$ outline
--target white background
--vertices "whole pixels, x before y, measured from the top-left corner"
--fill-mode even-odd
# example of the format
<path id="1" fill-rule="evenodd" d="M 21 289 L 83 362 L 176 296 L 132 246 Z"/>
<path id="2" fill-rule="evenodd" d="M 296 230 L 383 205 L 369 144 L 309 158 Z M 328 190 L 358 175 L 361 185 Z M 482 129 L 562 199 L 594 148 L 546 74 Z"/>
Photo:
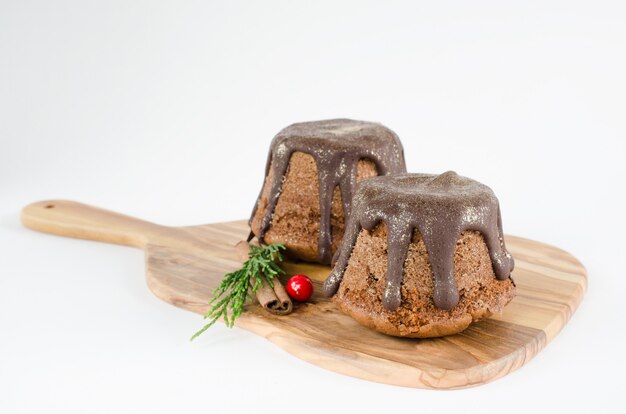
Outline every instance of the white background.
<path id="1" fill-rule="evenodd" d="M 391 407 L 412 412 L 507 412 L 620 410 L 625 386 L 624 242 L 624 182 L 626 171 L 626 4 L 622 1 L 322 2 L 0 1 L 0 413 L 43 412 L 83 413 L 94 412 L 319 412 L 344 408 L 381 413 Z M 273 135 L 291 122 L 343 117 L 383 122 L 402 138 L 410 171 L 436 173 L 451 169 L 489 184 L 500 198 L 506 232 L 554 244 L 576 255 L 589 269 L 589 292 L 569 324 L 551 344 L 523 368 L 491 384 L 461 391 L 442 392 L 399 388 L 345 377 L 298 360 L 267 341 L 241 330 L 216 326 L 192 344 L 187 338 L 203 324 L 200 317 L 157 300 L 144 285 L 142 253 L 129 248 L 54 237 L 26 230 L 19 224 L 19 211 L 26 203 L 47 198 L 74 199 L 164 224 L 187 225 L 247 218 L 262 182 L 267 148 Z"/>

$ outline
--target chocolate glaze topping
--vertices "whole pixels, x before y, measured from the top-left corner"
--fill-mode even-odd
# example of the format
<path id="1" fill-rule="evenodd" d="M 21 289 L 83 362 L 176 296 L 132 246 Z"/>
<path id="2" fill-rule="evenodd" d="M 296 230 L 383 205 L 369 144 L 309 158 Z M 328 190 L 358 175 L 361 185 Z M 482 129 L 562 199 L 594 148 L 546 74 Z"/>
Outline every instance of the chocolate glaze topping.
<path id="1" fill-rule="evenodd" d="M 360 229 L 372 230 L 380 221 L 386 224 L 388 237 L 388 262 L 386 286 L 383 296 L 383 306 L 389 310 L 395 310 L 400 306 L 404 264 L 414 229 L 419 231 L 425 243 L 434 279 L 433 301 L 439 309 L 452 309 L 459 302 L 459 295 L 454 275 L 454 255 L 457 241 L 463 231 L 472 230 L 481 232 L 488 248 L 495 275 L 500 280 L 508 279 L 514 266 L 514 260 L 505 248 L 498 200 L 490 188 L 476 181 L 460 176 L 451 170 L 440 175 L 410 174 L 372 178 L 359 183 L 353 201 L 353 209 L 348 220 L 335 267 L 325 282 L 323 288 L 325 294 L 330 297 L 337 292 Z"/>
<path id="2" fill-rule="evenodd" d="M 320 227 L 318 245 L 318 258 L 322 264 L 331 264 L 331 207 L 334 189 L 338 186 L 341 192 L 344 216 L 347 220 L 350 212 L 353 188 L 356 183 L 357 164 L 360 159 L 368 159 L 374 162 L 379 175 L 402 173 L 406 171 L 403 149 L 398 137 L 394 132 L 379 124 L 345 119 L 328 120 L 293 124 L 279 132 L 272 141 L 267 161 L 265 174 L 267 178 L 270 167 L 274 169 L 274 178 L 271 184 L 268 207 L 262 219 L 258 238 L 262 243 L 265 234 L 271 223 L 273 213 L 281 192 L 281 187 L 284 180 L 292 153 L 298 151 L 309 154 L 314 158 L 318 171 L 320 206 Z M 254 217 L 261 195 L 259 195 L 251 217 Z"/>

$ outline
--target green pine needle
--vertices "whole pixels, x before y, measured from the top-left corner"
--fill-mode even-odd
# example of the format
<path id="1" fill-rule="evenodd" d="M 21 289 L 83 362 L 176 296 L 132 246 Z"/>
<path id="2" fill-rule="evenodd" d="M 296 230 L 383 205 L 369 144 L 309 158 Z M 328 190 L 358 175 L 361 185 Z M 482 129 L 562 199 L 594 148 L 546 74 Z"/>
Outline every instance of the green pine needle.
<path id="1" fill-rule="evenodd" d="M 209 303 L 211 309 L 204 315 L 204 319 L 211 319 L 208 323 L 191 337 L 192 341 L 222 318 L 228 327 L 233 327 L 235 319 L 242 314 L 244 305 L 248 298 L 252 298 L 252 294 L 256 293 L 262 284 L 263 275 L 273 289 L 273 280 L 285 272 L 277 265 L 276 260 L 282 261 L 280 250 L 285 250 L 285 246 L 280 243 L 264 246 L 250 245 L 249 258 L 239 270 L 226 274 L 218 286 L 213 292 L 213 297 Z"/>

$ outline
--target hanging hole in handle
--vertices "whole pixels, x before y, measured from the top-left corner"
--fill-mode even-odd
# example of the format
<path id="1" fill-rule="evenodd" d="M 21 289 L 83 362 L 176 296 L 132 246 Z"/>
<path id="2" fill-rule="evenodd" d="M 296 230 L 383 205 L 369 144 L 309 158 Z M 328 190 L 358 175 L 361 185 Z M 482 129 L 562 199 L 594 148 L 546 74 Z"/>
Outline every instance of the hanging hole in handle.
<path id="1" fill-rule="evenodd" d="M 53 204 L 48 204 L 43 208 L 50 209 L 51 209 L 55 207 L 55 205 Z"/>

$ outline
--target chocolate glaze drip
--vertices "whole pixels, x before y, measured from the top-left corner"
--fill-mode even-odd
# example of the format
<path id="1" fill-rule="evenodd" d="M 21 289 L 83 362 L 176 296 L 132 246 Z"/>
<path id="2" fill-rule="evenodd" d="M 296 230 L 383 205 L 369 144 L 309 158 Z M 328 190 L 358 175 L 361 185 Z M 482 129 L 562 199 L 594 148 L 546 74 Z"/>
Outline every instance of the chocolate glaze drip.
<path id="1" fill-rule="evenodd" d="M 353 201 L 353 207 L 339 251 L 336 265 L 324 284 L 323 289 L 326 296 L 332 296 L 337 292 L 360 229 L 372 230 L 380 221 L 387 225 L 388 243 L 388 263 L 386 285 L 383 297 L 383 306 L 390 311 L 400 307 L 404 264 L 414 229 L 419 231 L 425 243 L 434 279 L 433 301 L 439 309 L 452 309 L 460 300 L 454 276 L 454 255 L 457 241 L 463 231 L 472 230 L 481 232 L 488 248 L 495 275 L 500 280 L 508 279 L 514 266 L 513 258 L 505 248 L 498 200 L 490 188 L 476 181 L 458 175 L 451 170 L 440 175 L 410 174 L 372 178 L 359 183 Z"/>
<path id="2" fill-rule="evenodd" d="M 281 187 L 284 180 L 292 153 L 298 151 L 309 154 L 315 159 L 318 172 L 320 207 L 320 227 L 318 245 L 318 256 L 320 263 L 330 264 L 332 256 L 331 249 L 332 238 L 330 221 L 332 200 L 335 187 L 339 187 L 341 192 L 344 216 L 347 220 L 350 212 L 353 188 L 356 183 L 357 164 L 360 159 L 368 159 L 374 162 L 379 175 L 401 173 L 406 171 L 403 149 L 398 137 L 394 132 L 379 124 L 345 119 L 328 120 L 293 124 L 279 132 L 272 141 L 267 161 L 265 174 L 267 178 L 270 167 L 274 169 L 274 178 L 271 184 L 268 207 L 262 219 L 258 238 L 262 243 L 265 233 L 271 224 L 272 216 L 281 192 Z M 260 193 L 251 216 L 254 217 L 261 195 Z"/>

